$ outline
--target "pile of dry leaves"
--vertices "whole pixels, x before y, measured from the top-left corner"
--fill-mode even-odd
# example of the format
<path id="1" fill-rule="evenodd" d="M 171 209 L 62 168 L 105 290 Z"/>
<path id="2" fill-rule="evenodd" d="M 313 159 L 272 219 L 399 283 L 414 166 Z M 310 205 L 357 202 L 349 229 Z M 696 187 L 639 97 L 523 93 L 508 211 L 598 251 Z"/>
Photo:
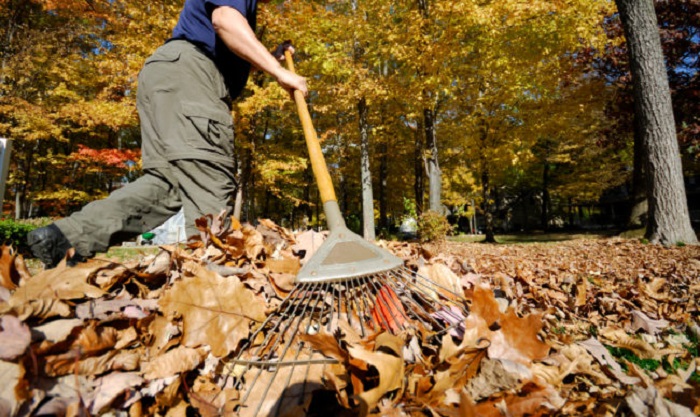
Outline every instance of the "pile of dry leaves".
<path id="1" fill-rule="evenodd" d="M 299 389 L 294 406 L 264 406 L 261 415 L 492 416 L 692 416 L 700 413 L 700 250 L 696 247 L 664 248 L 632 240 L 604 239 L 545 244 L 513 245 L 448 244 L 436 248 L 396 242 L 380 243 L 406 261 L 408 267 L 434 281 L 461 288 L 470 314 L 443 336 L 408 330 L 393 334 L 381 330 L 362 338 L 346 323 L 338 323 L 333 331 L 311 331 L 299 337 L 330 361 L 308 364 L 306 373 L 293 372 Z M 245 415 L 250 409 L 236 380 L 236 367 L 230 360 L 251 334 L 293 288 L 295 274 L 324 238 L 316 232 L 294 234 L 268 221 L 221 230 L 220 219 L 199 219 L 202 241 L 186 249 L 164 246 L 158 254 L 124 264 L 98 258 L 71 268 L 62 265 L 31 277 L 21 256 L 4 246 L 0 265 L 0 415 L 143 415 L 184 416 Z M 288 391 L 290 378 L 269 383 L 271 393 Z"/>

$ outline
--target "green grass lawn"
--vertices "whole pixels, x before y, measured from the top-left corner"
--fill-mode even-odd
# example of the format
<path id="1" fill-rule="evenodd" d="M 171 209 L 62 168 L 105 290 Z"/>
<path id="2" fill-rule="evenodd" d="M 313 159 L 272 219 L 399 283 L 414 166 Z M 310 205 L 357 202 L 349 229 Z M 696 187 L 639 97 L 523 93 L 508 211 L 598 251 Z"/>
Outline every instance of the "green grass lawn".
<path id="1" fill-rule="evenodd" d="M 575 233 L 569 232 L 563 232 L 547 233 L 539 232 L 511 234 L 497 234 L 496 239 L 497 243 L 506 244 L 541 243 L 553 243 L 581 239 L 594 239 L 610 237 L 620 235 L 616 232 L 600 231 L 594 232 L 579 232 Z M 484 241 L 484 235 L 461 235 L 448 237 L 448 241 L 463 243 L 476 243 Z M 632 231 L 635 233 L 624 232 L 630 235 L 620 237 L 635 238 L 643 236 L 643 230 L 638 237 L 636 231 Z"/>
<path id="2" fill-rule="evenodd" d="M 158 253 L 160 247 L 156 246 L 139 246 L 135 247 L 119 246 L 110 247 L 107 252 L 97 253 L 95 257 L 101 259 L 108 260 L 119 263 L 127 262 L 132 260 L 136 260 L 149 255 Z M 37 258 L 25 257 L 25 262 L 31 274 L 35 275 L 43 270 L 43 264 Z"/>

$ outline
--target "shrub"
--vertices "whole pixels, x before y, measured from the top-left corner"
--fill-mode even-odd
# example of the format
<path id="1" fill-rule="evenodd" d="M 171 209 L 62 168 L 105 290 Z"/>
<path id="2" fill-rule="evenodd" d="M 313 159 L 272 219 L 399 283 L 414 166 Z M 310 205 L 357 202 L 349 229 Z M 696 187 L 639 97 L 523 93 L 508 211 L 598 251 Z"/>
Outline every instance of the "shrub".
<path id="1" fill-rule="evenodd" d="M 452 233 L 453 226 L 450 224 L 445 216 L 433 211 L 425 211 L 418 219 L 418 234 L 420 242 L 435 242 L 444 240 L 448 234 Z"/>
<path id="2" fill-rule="evenodd" d="M 49 223 L 51 221 L 47 219 L 36 219 L 21 221 L 16 221 L 12 219 L 0 219 L 0 238 L 3 244 L 11 245 L 20 252 L 26 253 L 29 249 L 26 245 L 26 239 L 27 235 L 30 231 Z"/>

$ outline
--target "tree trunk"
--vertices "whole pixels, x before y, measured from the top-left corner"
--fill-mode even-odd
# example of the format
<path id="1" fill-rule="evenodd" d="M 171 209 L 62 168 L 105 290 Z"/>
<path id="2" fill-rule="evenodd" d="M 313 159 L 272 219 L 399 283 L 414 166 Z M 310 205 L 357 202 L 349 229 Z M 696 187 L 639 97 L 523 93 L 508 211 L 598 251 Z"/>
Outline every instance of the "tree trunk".
<path id="1" fill-rule="evenodd" d="M 635 121 L 641 134 L 644 153 L 646 158 L 647 190 L 649 209 L 646 237 L 652 242 L 670 245 L 680 242 L 697 244 L 697 237 L 691 226 L 684 184 L 669 86 L 663 58 L 653 0 L 616 0 L 627 41 L 634 92 L 635 110 Z"/>
<path id="2" fill-rule="evenodd" d="M 635 129 L 634 138 L 633 172 L 631 200 L 632 205 L 627 224 L 627 228 L 635 228 L 644 226 L 647 222 L 648 210 L 648 204 L 646 195 L 645 184 L 644 161 L 646 159 L 643 154 L 642 138 L 639 129 Z"/>
<path id="3" fill-rule="evenodd" d="M 542 203 L 541 222 L 541 226 L 544 231 L 548 230 L 549 213 L 550 197 L 548 189 L 549 183 L 549 165 L 546 160 L 543 165 L 543 172 L 542 195 Z"/>
<path id="4" fill-rule="evenodd" d="M 312 187 L 315 183 L 314 179 L 311 165 L 309 164 L 306 169 L 304 175 L 305 182 L 304 193 L 303 213 L 306 218 L 305 229 L 313 219 L 313 213 L 311 200 L 312 196 Z"/>
<path id="5" fill-rule="evenodd" d="M 375 241 L 375 234 L 374 211 L 372 182 L 370 166 L 370 160 L 369 129 L 367 120 L 368 108 L 365 97 L 358 101 L 359 126 L 361 145 L 361 162 L 360 166 L 361 170 L 362 204 L 363 236 L 367 241 Z"/>
<path id="6" fill-rule="evenodd" d="M 424 109 L 424 115 L 426 146 L 428 152 L 425 163 L 427 173 L 429 181 L 429 209 L 437 213 L 443 214 L 441 200 L 441 171 L 439 166 L 437 141 L 436 137 L 434 121 L 434 113 L 432 109 Z"/>
<path id="7" fill-rule="evenodd" d="M 487 168 L 482 168 L 482 187 L 483 209 L 485 221 L 485 237 L 484 242 L 489 243 L 496 243 L 493 219 L 493 195 L 490 183 L 490 175 Z"/>
<path id="8" fill-rule="evenodd" d="M 415 140 L 414 165 L 414 186 L 416 209 L 416 214 L 419 215 L 423 213 L 423 202 L 425 189 L 424 182 L 424 173 L 423 158 L 424 148 L 422 123 L 417 123 L 414 140 Z"/>
<path id="9" fill-rule="evenodd" d="M 388 147 L 386 141 L 382 140 L 379 144 L 379 158 L 380 162 L 379 173 L 379 228 L 383 230 L 389 230 L 388 217 L 387 192 L 388 170 Z"/>

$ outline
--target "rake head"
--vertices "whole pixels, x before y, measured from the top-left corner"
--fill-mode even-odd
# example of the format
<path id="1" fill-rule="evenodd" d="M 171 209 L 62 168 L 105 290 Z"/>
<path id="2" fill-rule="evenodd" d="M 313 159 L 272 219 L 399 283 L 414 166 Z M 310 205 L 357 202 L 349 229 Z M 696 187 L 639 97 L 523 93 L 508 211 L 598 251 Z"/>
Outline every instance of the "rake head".
<path id="1" fill-rule="evenodd" d="M 298 415 L 309 407 L 310 392 L 323 388 L 323 374 L 331 367 L 337 364 L 336 360 L 327 357 L 310 347 L 304 337 L 322 332 L 333 334 L 348 327 L 363 338 L 382 331 L 406 337 L 417 333 L 438 340 L 449 330 L 458 331 L 467 312 L 461 296 L 403 267 L 399 266 L 382 272 L 350 278 L 299 282 L 282 303 L 251 336 L 229 367 L 230 374 L 241 393 L 239 416 L 267 416 Z"/>
<path id="2" fill-rule="evenodd" d="M 345 282 L 359 277 L 370 276 L 393 270 L 402 266 L 403 261 L 389 252 L 369 243 L 343 226 L 332 228 L 328 237 L 313 256 L 306 263 L 296 277 L 296 283 L 310 283 Z"/>

